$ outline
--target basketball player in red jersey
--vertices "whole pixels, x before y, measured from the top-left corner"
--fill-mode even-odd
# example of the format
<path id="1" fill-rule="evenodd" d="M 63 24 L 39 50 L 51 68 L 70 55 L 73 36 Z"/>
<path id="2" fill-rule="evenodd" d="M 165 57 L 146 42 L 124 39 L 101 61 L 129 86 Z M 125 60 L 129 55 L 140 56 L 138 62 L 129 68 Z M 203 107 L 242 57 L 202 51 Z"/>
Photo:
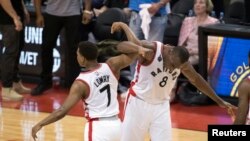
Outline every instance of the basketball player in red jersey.
<path id="1" fill-rule="evenodd" d="M 250 74 L 248 74 L 248 77 L 243 80 L 239 86 L 238 90 L 239 98 L 238 104 L 238 108 L 234 122 L 234 124 L 240 124 L 245 125 L 243 124 L 250 125 Z M 249 67 L 250 65 L 250 51 L 249 49 L 248 57 Z M 250 72 L 249 68 L 248 71 L 249 72 Z"/>
<path id="2" fill-rule="evenodd" d="M 146 56 L 152 54 L 152 50 L 141 47 L 131 42 L 125 41 L 117 44 L 117 50 L 121 52 L 121 55 L 109 58 L 105 63 L 98 63 L 97 60 L 98 53 L 97 46 L 90 42 L 80 42 L 78 47 L 77 54 L 77 59 L 80 66 L 85 67 L 86 71 L 80 73 L 71 87 L 70 92 L 67 98 L 61 107 L 44 119 L 35 125 L 32 129 L 32 136 L 34 140 L 37 138 L 36 133 L 44 126 L 50 124 L 59 120 L 64 117 L 71 108 L 82 99 L 84 100 L 85 112 L 85 116 L 88 121 L 85 126 L 84 141 L 101 141 L 105 140 L 112 141 L 120 141 L 121 129 L 120 125 L 121 123 L 119 117 L 118 119 L 119 107 L 117 97 L 118 78 L 119 78 L 121 69 L 127 67 L 133 60 L 137 55 Z"/>
<path id="3" fill-rule="evenodd" d="M 236 107 L 218 97 L 206 81 L 199 75 L 188 61 L 189 57 L 189 53 L 185 47 L 174 47 L 169 45 L 165 45 L 160 42 L 150 42 L 138 40 L 129 27 L 125 23 L 117 22 L 112 25 L 112 32 L 122 30 L 126 33 L 128 40 L 133 42 L 141 46 L 155 50 L 154 51 L 154 56 L 147 60 L 139 56 L 136 68 L 135 69 L 136 71 L 127 95 L 124 118 L 122 124 L 122 134 L 121 141 L 144 141 L 145 136 L 149 130 L 150 137 L 152 141 L 172 141 L 170 111 L 170 93 L 174 86 L 181 71 L 189 80 L 189 81 L 201 91 L 212 99 L 220 106 L 224 108 L 236 108 Z"/>

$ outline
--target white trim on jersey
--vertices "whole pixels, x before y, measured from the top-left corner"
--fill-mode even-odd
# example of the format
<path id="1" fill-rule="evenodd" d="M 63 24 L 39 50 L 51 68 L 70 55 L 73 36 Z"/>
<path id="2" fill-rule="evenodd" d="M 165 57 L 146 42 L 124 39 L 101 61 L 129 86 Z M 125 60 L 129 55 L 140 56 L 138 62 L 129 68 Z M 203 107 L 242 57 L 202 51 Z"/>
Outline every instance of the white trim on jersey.
<path id="1" fill-rule="evenodd" d="M 85 84 L 87 87 L 86 97 L 83 99 L 87 99 L 88 98 L 90 93 L 90 89 L 89 84 L 85 81 L 81 79 L 76 79 L 76 81 L 79 81 Z"/>

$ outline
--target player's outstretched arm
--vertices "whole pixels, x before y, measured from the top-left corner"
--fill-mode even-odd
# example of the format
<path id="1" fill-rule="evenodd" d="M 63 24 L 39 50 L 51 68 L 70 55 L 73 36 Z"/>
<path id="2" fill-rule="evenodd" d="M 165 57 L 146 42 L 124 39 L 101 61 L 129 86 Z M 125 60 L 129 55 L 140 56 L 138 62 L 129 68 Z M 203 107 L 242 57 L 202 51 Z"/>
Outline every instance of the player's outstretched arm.
<path id="1" fill-rule="evenodd" d="M 111 33 L 112 33 L 123 30 L 125 33 L 127 37 L 128 41 L 130 41 L 136 44 L 144 47 L 150 49 L 154 49 L 154 45 L 155 46 L 153 42 L 148 41 L 144 40 L 139 40 L 135 35 L 132 30 L 128 27 L 128 25 L 122 22 L 114 22 L 112 25 L 111 29 Z"/>
<path id="2" fill-rule="evenodd" d="M 223 100 L 218 96 L 216 94 L 212 88 L 210 86 L 201 76 L 201 75 L 196 72 L 192 65 L 188 62 L 186 62 L 180 66 L 180 68 L 182 72 L 191 83 L 202 92 L 206 95 L 208 96 L 214 101 L 221 107 L 226 108 L 236 109 L 237 108 L 233 105 Z"/>
<path id="3" fill-rule="evenodd" d="M 42 127 L 55 122 L 63 118 L 72 107 L 80 100 L 86 95 L 86 90 L 88 90 L 86 85 L 79 81 L 75 81 L 72 85 L 70 89 L 70 92 L 67 98 L 61 107 L 52 113 L 47 117 L 35 125 L 32 129 L 32 136 L 35 141 L 37 137 L 37 133 Z"/>

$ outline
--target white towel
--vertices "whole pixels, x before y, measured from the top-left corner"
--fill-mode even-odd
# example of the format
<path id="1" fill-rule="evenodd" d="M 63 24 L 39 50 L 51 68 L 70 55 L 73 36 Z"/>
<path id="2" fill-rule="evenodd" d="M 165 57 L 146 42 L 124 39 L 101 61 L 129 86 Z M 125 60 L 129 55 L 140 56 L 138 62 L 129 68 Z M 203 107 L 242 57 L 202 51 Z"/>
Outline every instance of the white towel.
<path id="1" fill-rule="evenodd" d="M 142 30 L 144 34 L 145 39 L 147 40 L 149 35 L 150 27 L 151 19 L 152 15 L 148 12 L 148 8 L 152 5 L 150 4 L 140 4 L 139 6 L 141 10 L 140 9 L 139 14 L 142 20 L 141 25 Z"/>

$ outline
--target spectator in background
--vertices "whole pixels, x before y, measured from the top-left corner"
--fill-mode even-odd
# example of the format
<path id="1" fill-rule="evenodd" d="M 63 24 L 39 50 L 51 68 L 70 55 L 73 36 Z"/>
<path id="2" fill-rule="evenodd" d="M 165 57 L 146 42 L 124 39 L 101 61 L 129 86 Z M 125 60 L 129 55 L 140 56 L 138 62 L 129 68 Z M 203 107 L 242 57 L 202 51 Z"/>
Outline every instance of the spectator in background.
<path id="1" fill-rule="evenodd" d="M 193 7 L 195 16 L 190 17 L 186 17 L 183 21 L 180 32 L 178 43 L 179 46 L 185 46 L 189 52 L 190 56 L 189 58 L 189 62 L 193 65 L 196 70 L 198 70 L 199 56 L 198 52 L 199 54 L 198 48 L 199 50 L 198 43 L 198 27 L 210 24 L 220 23 L 218 19 L 214 18 L 209 15 L 213 9 L 213 4 L 211 0 L 194 0 L 194 5 Z M 187 85 L 184 86 L 190 91 L 193 91 L 193 96 L 189 95 L 192 99 L 196 99 L 192 101 L 196 101 L 204 103 L 210 103 L 212 102 L 207 96 L 198 94 L 198 93 L 202 93 L 194 87 L 191 83 L 187 82 Z M 212 43 L 211 45 L 209 44 L 209 48 L 214 49 L 209 51 L 210 52 L 211 51 L 215 52 L 216 50 L 212 47 L 217 47 L 218 39 L 219 38 L 213 37 L 208 37 L 209 42 L 207 43 Z M 188 93 L 181 93 L 179 97 L 183 97 Z M 175 97 L 175 93 L 172 93 L 172 97 Z M 211 62 L 209 58 L 209 62 L 208 64 L 210 65 L 212 61 Z M 211 57 L 212 57 L 213 57 L 212 53 L 210 53 Z"/>
<path id="2" fill-rule="evenodd" d="M 146 39 L 145 34 L 146 33 L 143 33 L 141 26 L 142 21 L 142 17 L 139 14 L 139 12 L 143 9 L 139 7 L 143 5 L 141 4 L 151 4 L 147 9 L 149 13 L 152 17 L 151 16 L 151 21 L 149 25 L 150 27 L 147 40 L 152 41 L 162 41 L 163 39 L 164 30 L 166 25 L 167 19 L 166 4 L 171 0 L 148 0 L 150 1 L 144 0 L 133 0 L 129 1 L 129 7 L 131 10 L 132 11 L 129 26 L 135 33 L 136 36 L 140 39 Z"/>
<path id="3" fill-rule="evenodd" d="M 30 91 L 31 90 L 23 86 L 18 75 L 18 69 L 20 53 L 24 45 L 24 24 L 28 22 L 29 22 L 29 14 L 24 4 L 23 0 L 0 0 L 0 32 L 2 33 L 3 37 L 3 44 L 5 48 L 1 50 L 1 66 L 2 94 L 2 99 L 5 101 L 18 101 L 23 99 L 22 93 L 29 93 Z"/>
<path id="4" fill-rule="evenodd" d="M 194 12 L 196 16 L 192 17 L 186 17 L 183 22 L 180 32 L 180 34 L 178 44 L 180 46 L 186 46 L 190 54 L 190 56 L 189 61 L 190 61 L 192 65 L 197 65 L 199 61 L 198 46 L 198 27 L 202 25 L 205 25 L 219 23 L 219 20 L 210 16 L 209 15 L 213 8 L 213 3 L 210 1 L 212 0 L 195 0 L 194 3 Z"/>
<path id="5" fill-rule="evenodd" d="M 96 21 L 96 17 L 97 19 L 99 15 L 105 11 L 110 8 L 121 8 L 126 13 L 127 17 L 129 17 L 130 11 L 128 7 L 128 0 L 93 0 L 92 3 L 92 8 L 91 8 L 93 12 L 93 16 L 91 22 L 88 24 L 82 24 L 81 26 L 80 35 L 80 39 L 81 41 L 92 40 L 90 39 L 89 38 L 89 33 L 90 33 L 94 30 Z"/>
<path id="6" fill-rule="evenodd" d="M 239 86 L 238 91 L 239 97 L 238 108 L 234 122 L 234 124 L 245 124 L 250 125 L 250 74 L 248 74 L 248 76 L 243 80 Z M 250 49 L 248 53 L 248 57 L 249 67 L 250 65 Z"/>
<path id="7" fill-rule="evenodd" d="M 103 4 L 105 0 L 91 0 L 91 19 L 89 23 L 85 24 L 81 24 L 80 26 L 79 35 L 80 35 L 79 39 L 80 41 L 84 41 L 91 40 L 91 38 L 89 38 L 89 34 L 93 31 L 94 27 L 95 27 L 96 19 L 98 15 L 96 15 L 93 11 L 93 9 L 97 8 L 97 9 L 101 8 L 104 4 Z M 85 7 L 85 1 L 83 1 L 83 7 Z M 95 39 L 96 38 L 92 39 L 93 41 L 91 42 L 95 42 Z"/>
<path id="8" fill-rule="evenodd" d="M 37 26 L 44 27 L 42 35 L 42 43 L 41 52 L 42 64 L 41 81 L 38 86 L 33 89 L 31 93 L 33 95 L 40 95 L 46 90 L 52 87 L 52 78 L 53 56 L 53 48 L 55 47 L 58 36 L 63 28 L 65 28 L 65 34 L 67 46 L 66 50 L 65 59 L 66 57 L 65 63 L 69 65 L 65 70 L 65 85 L 70 86 L 80 71 L 80 67 L 79 67 L 76 59 L 76 55 L 78 39 L 79 28 L 81 21 L 81 11 L 80 0 L 48 0 L 46 7 L 45 12 L 46 13 L 42 14 L 41 9 L 41 0 L 35 0 L 35 9 L 37 18 L 36 21 Z M 83 12 L 82 22 L 85 24 L 89 23 L 92 16 L 92 12 L 90 11 L 91 7 L 91 0 L 85 0 L 85 9 Z"/>

